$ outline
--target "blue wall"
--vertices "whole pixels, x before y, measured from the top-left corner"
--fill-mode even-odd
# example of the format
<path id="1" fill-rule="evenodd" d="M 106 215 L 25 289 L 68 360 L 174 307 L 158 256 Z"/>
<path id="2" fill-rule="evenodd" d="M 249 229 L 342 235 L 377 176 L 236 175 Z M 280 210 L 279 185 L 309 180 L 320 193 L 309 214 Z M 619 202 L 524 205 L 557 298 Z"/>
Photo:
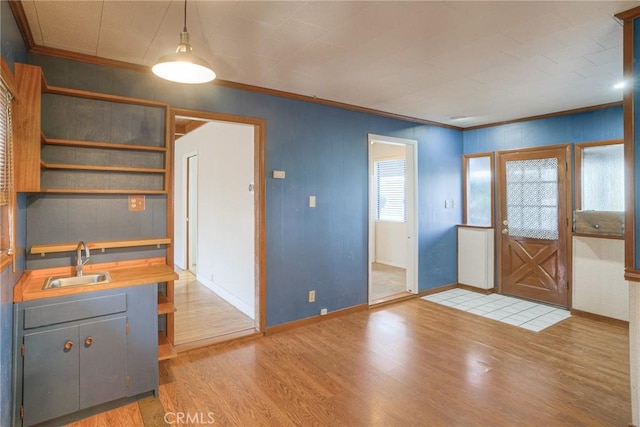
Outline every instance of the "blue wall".
<path id="1" fill-rule="evenodd" d="M 7 426 L 11 424 L 12 397 L 11 390 L 13 318 L 12 311 L 13 287 L 23 272 L 24 266 L 24 250 L 26 238 L 26 200 L 22 195 L 18 200 L 17 237 L 16 247 L 17 251 L 16 272 L 14 273 L 10 267 L 0 273 L 0 426 Z M 25 62 L 27 55 L 26 47 L 23 42 L 17 25 L 7 1 L 0 1 L 0 52 L 12 70 L 14 62 Z"/>
<path id="2" fill-rule="evenodd" d="M 332 311 L 367 303 L 367 170 L 367 134 L 371 133 L 417 140 L 419 169 L 419 290 L 457 282 L 455 225 L 461 221 L 460 209 L 444 209 L 444 199 L 453 199 L 461 206 L 461 174 L 462 132 L 398 120 L 327 106 L 212 85 L 194 87 L 165 82 L 149 73 L 110 68 L 40 55 L 30 55 L 29 62 L 42 67 L 48 84 L 162 101 L 177 107 L 255 117 L 266 118 L 266 227 L 267 325 L 272 326 L 316 315 L 322 307 Z M 273 170 L 286 170 L 285 181 L 268 177 Z M 306 207 L 309 194 L 317 196 L 317 208 Z M 307 303 L 308 290 L 316 289 L 316 304 Z"/>
<path id="3" fill-rule="evenodd" d="M 465 131 L 463 135 L 463 146 L 464 154 L 469 154 L 517 148 L 522 148 L 558 144 L 574 143 L 623 138 L 623 117 L 622 106 L 618 106 L 594 111 L 515 123 L 473 130 Z"/>

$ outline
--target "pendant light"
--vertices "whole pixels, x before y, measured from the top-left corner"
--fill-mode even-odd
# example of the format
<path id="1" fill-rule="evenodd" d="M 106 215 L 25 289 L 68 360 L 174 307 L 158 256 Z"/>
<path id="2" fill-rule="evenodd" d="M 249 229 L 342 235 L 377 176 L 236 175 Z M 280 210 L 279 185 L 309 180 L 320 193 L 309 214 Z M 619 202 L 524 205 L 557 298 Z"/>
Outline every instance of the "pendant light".
<path id="1" fill-rule="evenodd" d="M 185 0 L 184 5 L 184 23 L 183 30 L 180 34 L 180 42 L 175 53 L 168 54 L 161 57 L 158 61 L 152 68 L 152 72 L 156 75 L 164 79 L 174 82 L 192 84 L 206 83 L 215 79 L 216 75 L 207 62 L 193 54 L 189 39 L 186 22 L 187 2 Z"/>

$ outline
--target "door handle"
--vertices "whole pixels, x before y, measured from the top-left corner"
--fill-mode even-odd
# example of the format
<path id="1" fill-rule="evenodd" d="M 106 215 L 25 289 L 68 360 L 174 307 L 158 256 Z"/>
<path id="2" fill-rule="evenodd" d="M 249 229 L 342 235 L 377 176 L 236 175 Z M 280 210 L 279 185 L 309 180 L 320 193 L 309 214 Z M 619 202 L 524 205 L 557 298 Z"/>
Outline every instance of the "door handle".
<path id="1" fill-rule="evenodd" d="M 502 229 L 502 234 L 506 235 L 509 234 L 509 230 L 505 228 L 506 229 Z"/>

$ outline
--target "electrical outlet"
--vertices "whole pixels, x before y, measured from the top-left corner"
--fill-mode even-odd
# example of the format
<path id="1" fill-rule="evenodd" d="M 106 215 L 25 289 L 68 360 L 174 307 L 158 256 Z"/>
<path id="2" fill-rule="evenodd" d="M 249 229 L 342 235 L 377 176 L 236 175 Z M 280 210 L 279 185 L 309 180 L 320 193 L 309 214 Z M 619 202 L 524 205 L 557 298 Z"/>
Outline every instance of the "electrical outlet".
<path id="1" fill-rule="evenodd" d="M 326 308 L 322 308 L 320 311 L 320 315 L 323 315 L 321 316 L 327 315 L 328 312 Z"/>
<path id="2" fill-rule="evenodd" d="M 315 296 L 316 298 L 315 291 L 316 290 L 310 290 L 308 296 L 308 302 L 311 303 L 315 302 Z"/>

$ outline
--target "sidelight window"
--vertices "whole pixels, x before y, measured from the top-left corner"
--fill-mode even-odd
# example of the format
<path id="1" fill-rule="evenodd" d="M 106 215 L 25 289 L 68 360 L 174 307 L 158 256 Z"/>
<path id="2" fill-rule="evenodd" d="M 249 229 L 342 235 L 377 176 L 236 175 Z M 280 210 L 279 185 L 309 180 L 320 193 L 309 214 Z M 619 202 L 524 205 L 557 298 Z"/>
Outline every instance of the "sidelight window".
<path id="1" fill-rule="evenodd" d="M 624 211 L 624 148 L 621 140 L 576 144 L 576 209 L 587 211 L 593 210 L 598 211 Z"/>
<path id="2" fill-rule="evenodd" d="M 466 155 L 463 158 L 463 178 L 464 202 L 463 221 L 465 225 L 488 226 L 492 226 L 493 222 L 493 201 L 494 163 L 493 154 L 489 153 L 480 153 L 482 154 Z"/>

